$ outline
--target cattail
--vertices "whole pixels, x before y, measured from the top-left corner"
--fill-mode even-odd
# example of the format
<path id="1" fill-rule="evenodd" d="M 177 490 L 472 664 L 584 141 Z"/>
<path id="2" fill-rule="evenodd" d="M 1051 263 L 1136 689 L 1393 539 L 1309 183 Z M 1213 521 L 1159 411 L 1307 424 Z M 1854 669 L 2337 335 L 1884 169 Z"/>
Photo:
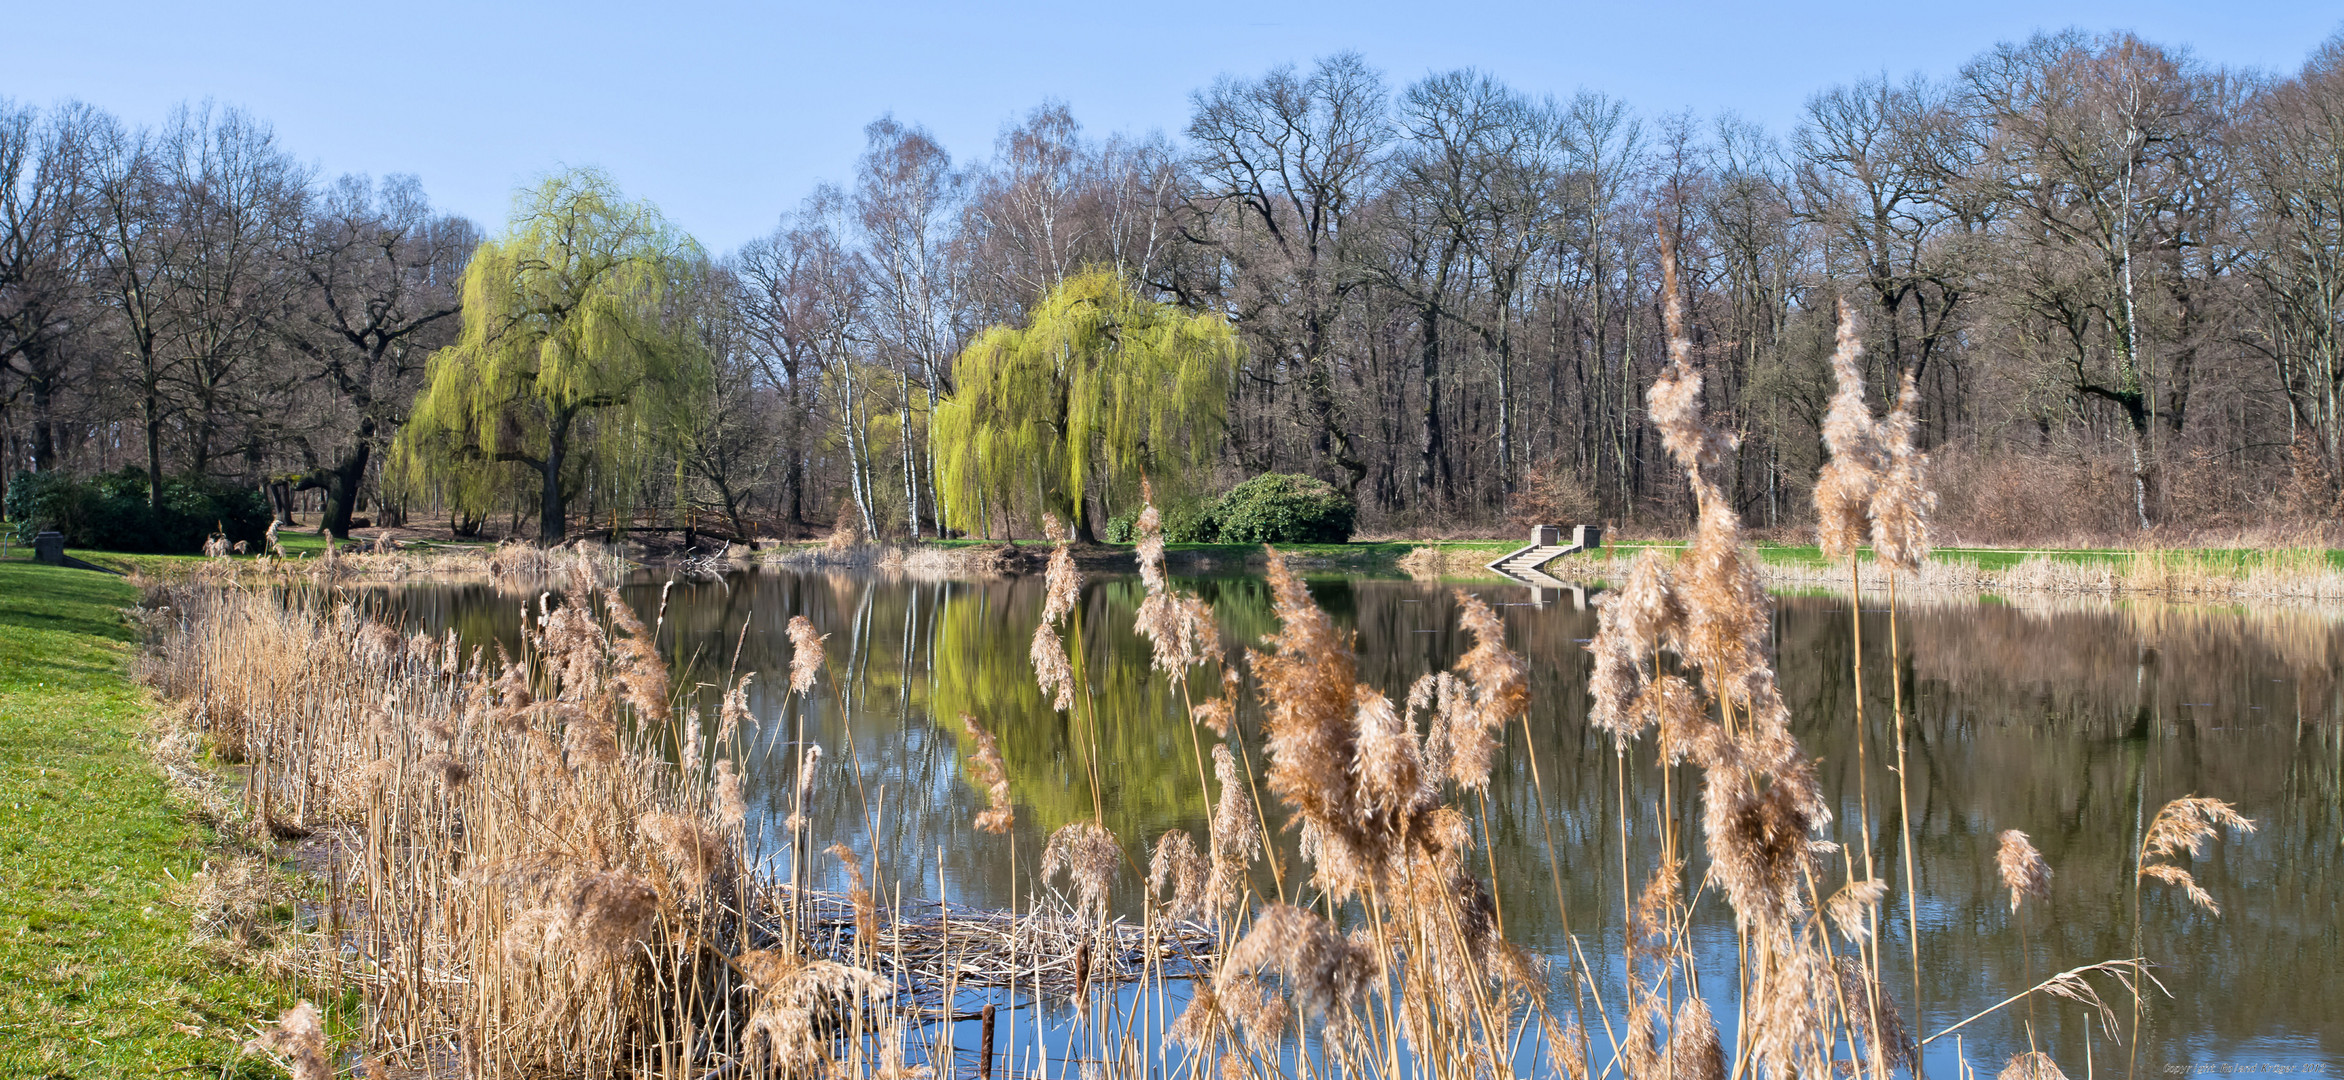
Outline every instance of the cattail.
<path id="1" fill-rule="evenodd" d="M 1121 853 L 1112 833 L 1094 822 L 1073 822 L 1051 834 L 1045 849 L 1041 870 L 1044 881 L 1050 880 L 1063 870 L 1077 895 L 1077 910 L 1104 921 L 1107 915 L 1109 892 L 1121 861 Z"/>
<path id="2" fill-rule="evenodd" d="M 1160 837 L 1149 866 L 1148 887 L 1166 906 L 1166 916 L 1174 920 L 1195 920 L 1207 917 L 1210 907 L 1207 894 L 1208 864 L 1197 852 L 1193 838 L 1185 830 L 1169 830 Z"/>
<path id="3" fill-rule="evenodd" d="M 1029 652 L 1037 684 L 1055 711 L 1069 711 L 1074 705 L 1074 678 L 1064 644 L 1052 622 L 1045 620 L 1037 626 Z"/>
<path id="4" fill-rule="evenodd" d="M 2002 883 L 2009 891 L 2010 909 L 2015 915 L 2025 897 L 2044 897 L 2048 895 L 2052 872 L 2044 858 L 2031 842 L 2027 834 L 2018 830 L 2007 830 L 2001 833 L 1997 856 L 1997 866 Z"/>
<path id="5" fill-rule="evenodd" d="M 971 715 L 964 712 L 960 718 L 977 746 L 970 759 L 972 777 L 987 789 L 988 807 L 974 819 L 974 828 L 997 834 L 1009 832 L 1015 820 L 1010 801 L 1010 787 L 996 738 Z"/>
<path id="6" fill-rule="evenodd" d="M 811 621 L 801 615 L 792 617 L 787 628 L 787 635 L 793 646 L 790 687 L 794 693 L 804 694 L 811 688 L 824 663 L 824 635 L 818 635 Z"/>
<path id="7" fill-rule="evenodd" d="M 1220 796 L 1212 816 L 1209 841 L 1211 867 L 1205 890 L 1217 915 L 1235 905 L 1244 895 L 1249 867 L 1261 852 L 1260 824 L 1233 755 L 1226 743 L 1216 743 L 1212 749 Z"/>
<path id="8" fill-rule="evenodd" d="M 679 763 L 688 778 L 696 781 L 700 778 L 705 768 L 706 757 L 701 713 L 697 707 L 688 709 L 679 742 Z"/>
<path id="9" fill-rule="evenodd" d="M 2138 877 L 2152 878 L 2184 888 L 2190 900 L 2212 914 L 2219 914 L 2219 906 L 2186 869 L 2172 862 L 2155 862 L 2186 852 L 2193 858 L 2203 855 L 2204 846 L 2225 827 L 2241 833 L 2252 833 L 2256 827 L 2252 821 L 2237 813 L 2227 801 L 2192 796 L 2174 800 L 2161 808 L 2146 831 L 2138 862 Z"/>
<path id="10" fill-rule="evenodd" d="M 327 1056 L 322 1018 L 316 1007 L 308 1001 L 303 1001 L 282 1013 L 274 1025 L 263 1030 L 243 1047 L 248 1052 L 264 1052 L 280 1057 L 292 1080 L 332 1080 L 334 1073 Z M 271 532 L 276 528 L 272 521 Z"/>

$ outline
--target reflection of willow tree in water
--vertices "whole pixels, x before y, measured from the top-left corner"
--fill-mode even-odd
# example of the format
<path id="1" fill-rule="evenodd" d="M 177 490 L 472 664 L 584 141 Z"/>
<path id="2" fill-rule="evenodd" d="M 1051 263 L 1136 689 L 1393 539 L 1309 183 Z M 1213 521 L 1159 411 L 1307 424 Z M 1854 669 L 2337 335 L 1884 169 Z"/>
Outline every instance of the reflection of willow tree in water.
<path id="1" fill-rule="evenodd" d="M 1083 759 L 1087 726 L 1070 714 L 1056 713 L 1036 685 L 1031 664 L 1023 651 L 1002 649 L 1002 642 L 1029 638 L 1042 610 L 1040 592 L 983 586 L 958 589 L 942 603 L 926 704 L 928 716 L 941 720 L 972 714 L 996 734 L 1009 769 L 1012 795 L 1021 816 L 1030 815 L 1042 833 L 1091 816 L 1093 803 Z M 1132 631 L 1132 616 L 1139 598 L 1135 584 L 1118 580 L 1084 589 L 1082 619 L 1092 698 L 1098 710 L 1102 793 L 1109 828 L 1128 839 L 1177 823 L 1201 821 L 1195 756 L 1179 722 L 1185 710 L 1176 692 L 1146 669 L 1147 645 Z M 962 778 L 975 791 L 983 790 L 965 760 L 974 750 L 965 731 L 945 725 L 959 744 Z"/>

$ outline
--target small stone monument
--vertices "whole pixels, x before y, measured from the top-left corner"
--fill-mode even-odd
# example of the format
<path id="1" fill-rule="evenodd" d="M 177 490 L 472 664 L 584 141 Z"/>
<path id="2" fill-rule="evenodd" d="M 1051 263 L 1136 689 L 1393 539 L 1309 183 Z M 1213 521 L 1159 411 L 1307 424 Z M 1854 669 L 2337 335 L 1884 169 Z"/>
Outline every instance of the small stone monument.
<path id="1" fill-rule="evenodd" d="M 53 530 L 45 530 L 36 534 L 33 543 L 35 557 L 39 562 L 55 565 L 64 565 L 66 560 L 64 552 L 64 537 L 60 532 Z"/>

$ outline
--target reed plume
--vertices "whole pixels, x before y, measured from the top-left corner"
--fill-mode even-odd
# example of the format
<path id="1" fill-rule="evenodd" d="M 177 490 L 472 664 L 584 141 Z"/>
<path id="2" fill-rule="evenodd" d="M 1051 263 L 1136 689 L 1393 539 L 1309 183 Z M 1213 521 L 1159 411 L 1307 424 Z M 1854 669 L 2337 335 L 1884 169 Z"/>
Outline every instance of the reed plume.
<path id="1" fill-rule="evenodd" d="M 1832 560 L 1855 556 L 1869 532 L 1870 501 L 1888 462 L 1865 393 L 1865 379 L 1859 365 L 1863 344 L 1852 312 L 1844 297 L 1838 303 L 1837 346 L 1829 359 L 1836 385 L 1822 425 L 1822 437 L 1830 456 L 1819 470 L 1814 491 L 1818 537 L 1823 554 Z"/>
<path id="2" fill-rule="evenodd" d="M 1076 910 L 1102 922 L 1108 917 L 1109 893 L 1121 862 L 1121 852 L 1113 834 L 1096 822 L 1082 821 L 1068 824 L 1052 834 L 1047 842 L 1041 867 L 1042 878 L 1047 881 L 1063 871 L 1076 895 Z"/>
<path id="3" fill-rule="evenodd" d="M 809 744 L 800 756 L 793 811 L 785 821 L 785 829 L 794 834 L 804 832 L 811 824 L 803 810 L 812 796 L 824 750 L 819 744 Z"/>
<path id="4" fill-rule="evenodd" d="M 1475 644 L 1455 665 L 1469 691 L 1445 717 L 1449 778 L 1461 787 L 1477 791 L 1486 788 L 1498 739 L 1508 723 L 1525 712 L 1529 702 L 1527 665 L 1504 645 L 1504 624 L 1487 603 L 1458 589 L 1459 625 L 1473 637 Z"/>
<path id="5" fill-rule="evenodd" d="M 1029 652 L 1029 659 L 1034 671 L 1037 684 L 1055 711 L 1064 712 L 1071 710 L 1074 704 L 1074 677 L 1065 646 L 1054 624 L 1046 619 L 1037 626 Z"/>
<path id="6" fill-rule="evenodd" d="M 1910 371 L 1901 377 L 1897 403 L 1883 420 L 1872 416 L 1860 364 L 1862 348 L 1858 324 L 1844 298 L 1838 304 L 1837 346 L 1831 358 L 1836 386 L 1821 429 L 1829 457 L 1819 471 L 1813 495 L 1818 519 L 1818 541 L 1827 559 L 1852 558 L 1868 538 L 1881 564 L 1909 571 L 1918 569 L 1929 553 L 1928 522 L 1937 498 L 1926 477 L 1927 458 L 1915 449 L 1919 393 Z"/>
<path id="7" fill-rule="evenodd" d="M 244 1045 L 245 1051 L 267 1053 L 278 1057 L 293 1080 L 332 1080 L 334 1073 L 328 1058 L 321 1015 L 315 1006 L 307 1001 L 303 1001 L 280 1015 L 275 1024 L 263 1030 Z"/>
<path id="8" fill-rule="evenodd" d="M 1259 821 L 1233 755 L 1226 743 L 1215 743 L 1212 753 L 1220 795 L 1212 816 L 1209 837 L 1210 870 L 1205 891 L 1216 919 L 1243 898 L 1250 866 L 1262 853 L 1262 839 Z"/>
<path id="9" fill-rule="evenodd" d="M 1149 865 L 1148 888 L 1164 904 L 1167 917 L 1176 920 L 1202 920 L 1212 916 L 1208 884 L 1210 865 L 1197 851 L 1193 837 L 1185 830 L 1168 830 L 1159 839 Z"/>
<path id="10" fill-rule="evenodd" d="M 787 635 L 793 647 L 790 687 L 793 692 L 803 694 L 810 690 L 824 663 L 824 641 L 827 636 L 818 634 L 810 620 L 802 615 L 792 617 L 787 626 Z"/>
<path id="11" fill-rule="evenodd" d="M 963 712 L 961 719 L 976 747 L 970 759 L 972 777 L 987 789 L 988 808 L 977 815 L 973 823 L 976 829 L 997 834 L 1005 834 L 1011 830 L 1014 820 L 1009 783 L 996 738 L 971 715 Z"/>
<path id="12" fill-rule="evenodd" d="M 1256 911 L 1252 927 L 1224 959 L 1216 975 L 1217 985 L 1263 973 L 1276 974 L 1290 999 L 1307 1013 L 1340 1025 L 1364 993 L 1377 967 L 1371 952 L 1355 944 L 1317 913 L 1289 905 L 1273 904 Z"/>
<path id="13" fill-rule="evenodd" d="M 2000 834 L 1996 863 L 2001 882 L 2008 891 L 2010 911 L 2015 914 L 2026 897 L 2042 898 L 2048 895 L 2052 872 L 2043 856 L 2034 846 L 2026 833 L 2018 830 L 2006 830 Z"/>
<path id="14" fill-rule="evenodd" d="M 2207 843 L 2218 836 L 2223 827 L 2245 834 L 2255 831 L 2255 823 L 2236 812 L 2230 804 L 2221 800 L 2191 796 L 2170 801 L 2154 816 L 2146 832 L 2136 861 L 2138 878 L 2153 879 L 2183 888 L 2191 901 L 2213 915 L 2220 911 L 2211 894 L 2201 887 L 2190 872 L 2171 860 L 2185 851 L 2192 859 L 2201 856 Z"/>
<path id="15" fill-rule="evenodd" d="M 2050 1056 L 2039 1051 L 2029 1051 L 2012 1056 L 1997 1076 L 1997 1080 L 2068 1080 Z"/>

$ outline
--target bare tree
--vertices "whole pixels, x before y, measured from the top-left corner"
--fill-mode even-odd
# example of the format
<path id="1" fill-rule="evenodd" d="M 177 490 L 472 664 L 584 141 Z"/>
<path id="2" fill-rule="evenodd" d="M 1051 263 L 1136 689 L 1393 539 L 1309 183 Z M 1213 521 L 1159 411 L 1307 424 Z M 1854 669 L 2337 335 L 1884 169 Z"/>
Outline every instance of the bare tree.
<path id="1" fill-rule="evenodd" d="M 1382 78 L 1353 52 L 1321 60 L 1306 77 L 1284 66 L 1255 81 L 1225 77 L 1195 98 L 1189 133 L 1198 183 L 1185 236 L 1227 260 L 1228 279 L 1191 283 L 1183 292 L 1215 296 L 1256 344 L 1254 380 L 1297 380 L 1313 456 L 1339 471 L 1347 489 L 1354 492 L 1368 470 L 1353 439 L 1338 393 L 1339 321 L 1345 301 L 1362 279 L 1353 268 L 1351 217 L 1368 201 L 1391 133 Z"/>
<path id="2" fill-rule="evenodd" d="M 308 361 L 295 375 L 321 385 L 338 404 L 334 427 L 288 429 L 283 437 L 298 452 L 303 467 L 294 490 L 323 489 L 326 501 L 322 529 L 346 538 L 362 481 L 377 451 L 402 422 L 431 350 L 451 340 L 461 308 L 460 287 L 463 267 L 481 238 L 477 227 L 464 219 L 433 214 L 415 177 L 395 175 L 378 184 L 364 176 L 345 176 L 321 194 L 296 246 L 287 252 L 301 289 L 272 325 L 280 340 Z"/>
<path id="3" fill-rule="evenodd" d="M 934 457 L 915 427 L 913 379 L 918 378 L 926 399 L 923 417 L 932 416 L 940 394 L 948 390 L 948 360 L 958 341 L 957 285 L 946 257 L 949 221 L 960 196 L 961 180 L 943 149 L 924 130 L 884 117 L 866 127 L 867 147 L 860 161 L 853 208 L 867 244 L 874 288 L 875 342 L 897 374 L 900 473 L 905 491 L 907 528 L 915 539 L 922 534 L 923 491 L 930 497 L 926 512 L 941 522 L 934 506 Z"/>
<path id="4" fill-rule="evenodd" d="M 31 411 L 30 467 L 36 472 L 58 467 L 58 406 L 72 367 L 68 341 L 87 317 L 92 273 L 88 226 L 92 195 L 86 157 L 91 129 L 104 121 L 89 106 L 69 102 L 43 118 L 36 109 L 0 100 L 0 370 L 10 378 L 0 404 L 25 400 Z"/>

